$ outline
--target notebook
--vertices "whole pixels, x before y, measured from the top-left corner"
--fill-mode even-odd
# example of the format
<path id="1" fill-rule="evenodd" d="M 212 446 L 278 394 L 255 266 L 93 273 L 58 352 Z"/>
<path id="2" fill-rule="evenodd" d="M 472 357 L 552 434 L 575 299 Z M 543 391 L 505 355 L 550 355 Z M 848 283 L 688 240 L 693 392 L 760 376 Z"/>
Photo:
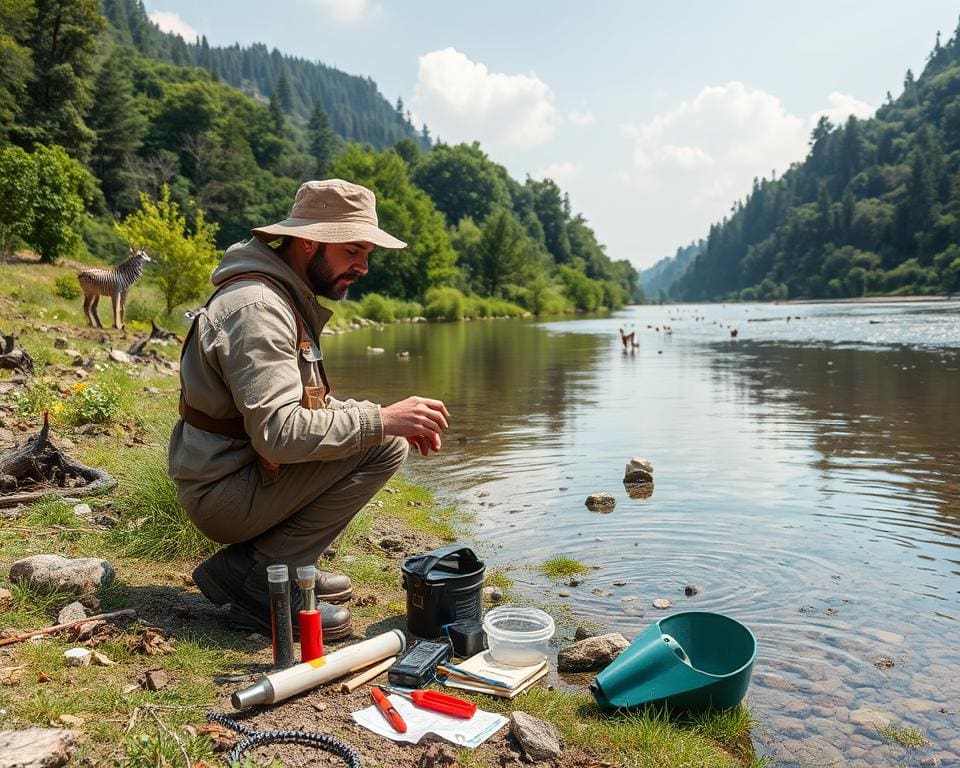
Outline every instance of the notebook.
<path id="1" fill-rule="evenodd" d="M 488 651 L 482 651 L 457 665 L 443 664 L 437 667 L 437 677 L 444 677 L 443 684 L 449 687 L 485 693 L 504 698 L 513 698 L 527 689 L 546 675 L 549 669 L 549 662 L 545 660 L 529 666 L 518 667 L 503 665 L 496 661 Z"/>

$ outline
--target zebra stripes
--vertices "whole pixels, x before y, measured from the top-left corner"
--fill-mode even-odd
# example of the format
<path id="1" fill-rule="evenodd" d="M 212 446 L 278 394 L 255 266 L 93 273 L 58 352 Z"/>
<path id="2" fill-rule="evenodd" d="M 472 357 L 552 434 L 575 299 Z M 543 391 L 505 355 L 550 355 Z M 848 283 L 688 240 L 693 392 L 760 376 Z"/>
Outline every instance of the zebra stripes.
<path id="1" fill-rule="evenodd" d="M 144 263 L 151 261 L 145 250 L 129 247 L 129 256 L 123 263 L 113 268 L 92 268 L 79 272 L 77 277 L 84 294 L 84 311 L 89 326 L 93 326 L 95 321 L 97 327 L 103 328 L 96 310 L 100 295 L 111 296 L 114 318 L 113 327 L 122 330 L 124 326 L 125 299 L 130 287 L 143 275 Z"/>

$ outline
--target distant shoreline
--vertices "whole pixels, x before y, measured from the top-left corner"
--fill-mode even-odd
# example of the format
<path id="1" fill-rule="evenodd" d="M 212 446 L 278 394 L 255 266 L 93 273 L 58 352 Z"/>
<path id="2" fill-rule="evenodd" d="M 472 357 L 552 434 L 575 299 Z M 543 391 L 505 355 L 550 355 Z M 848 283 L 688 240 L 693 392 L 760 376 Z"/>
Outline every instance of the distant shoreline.
<path id="1" fill-rule="evenodd" d="M 827 299 L 800 299 L 768 302 L 774 304 L 816 304 L 839 303 L 864 304 L 879 303 L 904 303 L 927 302 L 960 302 L 960 294 L 953 296 L 938 295 L 926 296 L 882 296 Z"/>

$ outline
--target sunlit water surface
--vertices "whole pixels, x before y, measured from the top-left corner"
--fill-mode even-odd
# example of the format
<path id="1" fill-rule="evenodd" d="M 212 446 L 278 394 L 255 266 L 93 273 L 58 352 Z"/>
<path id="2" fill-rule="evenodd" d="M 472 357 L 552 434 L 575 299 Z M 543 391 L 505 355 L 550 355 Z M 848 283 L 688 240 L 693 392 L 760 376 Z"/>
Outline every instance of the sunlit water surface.
<path id="1" fill-rule="evenodd" d="M 323 340 L 334 391 L 388 403 L 414 393 L 443 398 L 453 416 L 441 455 L 410 459 L 407 472 L 476 516 L 468 539 L 490 566 L 512 566 L 520 591 L 556 614 L 565 636 L 582 620 L 632 638 L 667 612 L 652 608 L 654 598 L 668 598 L 674 610 L 720 611 L 747 624 L 760 641 L 748 704 L 761 726 L 755 731 L 756 748 L 784 765 L 950 765 L 960 759 L 960 307 L 955 301 L 894 304 L 722 305 L 629 308 L 610 317 L 547 322 L 499 320 L 367 329 Z M 560 553 L 592 566 L 584 584 L 573 588 L 541 577 L 534 567 Z M 622 484 L 625 462 L 636 455 L 650 460 L 656 469 L 653 496 L 631 499 Z M 921 730 L 927 744 L 908 750 L 877 730 L 878 716 L 896 727 Z M 616 509 L 605 516 L 588 511 L 583 500 L 598 490 L 616 495 Z M 617 328 L 635 332 L 640 347 L 624 351 Z M 685 597 L 687 585 L 699 586 L 699 595 Z"/>

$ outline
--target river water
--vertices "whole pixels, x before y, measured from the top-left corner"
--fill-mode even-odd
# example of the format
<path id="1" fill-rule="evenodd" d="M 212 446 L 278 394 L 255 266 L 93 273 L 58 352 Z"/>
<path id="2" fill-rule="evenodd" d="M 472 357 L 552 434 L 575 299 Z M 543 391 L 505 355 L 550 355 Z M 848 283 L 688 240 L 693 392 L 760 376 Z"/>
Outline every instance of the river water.
<path id="1" fill-rule="evenodd" d="M 489 566 L 510 566 L 521 591 L 556 615 L 566 636 L 580 619 L 633 638 L 652 622 L 675 610 L 722 611 L 750 626 L 760 644 L 747 703 L 759 724 L 753 735 L 758 750 L 784 765 L 960 765 L 960 305 L 956 301 L 882 304 L 642 306 L 601 318 L 555 321 L 481 321 L 366 329 L 323 340 L 334 392 L 388 403 L 414 393 L 442 398 L 453 415 L 441 455 L 409 460 L 408 473 L 476 516 L 469 539 Z M 535 566 L 560 553 L 592 566 L 582 586 L 570 587 L 539 576 Z M 655 484 L 648 498 L 630 498 L 622 483 L 626 461 L 636 456 L 653 462 Z M 601 516 L 584 507 L 588 493 L 613 492 L 617 508 Z M 907 749 L 877 724 L 921 732 L 926 744 Z M 640 346 L 624 350 L 617 328 L 633 331 Z M 668 612 L 651 607 L 655 597 L 673 602 Z"/>

